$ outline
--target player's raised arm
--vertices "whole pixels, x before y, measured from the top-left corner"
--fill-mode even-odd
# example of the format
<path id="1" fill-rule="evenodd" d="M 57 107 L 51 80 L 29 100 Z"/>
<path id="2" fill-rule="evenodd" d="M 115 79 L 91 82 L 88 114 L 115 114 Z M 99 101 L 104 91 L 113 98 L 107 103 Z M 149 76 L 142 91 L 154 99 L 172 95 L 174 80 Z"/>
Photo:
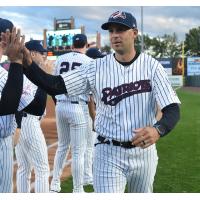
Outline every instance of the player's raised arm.
<path id="1" fill-rule="evenodd" d="M 19 28 L 18 30 L 14 27 L 11 33 L 8 29 L 5 34 L 3 31 L 1 35 L 2 42 L 1 40 L 1 45 L 0 47 L 2 54 L 7 55 L 9 59 L 11 62 L 6 83 L 2 89 L 0 103 L 0 115 L 3 115 L 14 114 L 19 104 L 20 98 L 22 93 L 23 83 L 23 70 L 22 65 L 23 55 L 21 51 L 23 47 L 25 37 L 23 35 L 21 38 L 21 32 Z"/>
<path id="2" fill-rule="evenodd" d="M 40 87 L 45 90 L 48 94 L 52 95 L 56 95 L 60 94 L 67 93 L 66 89 L 65 84 L 61 76 L 55 76 L 48 74 L 41 69 L 36 63 L 32 61 L 30 53 L 27 48 L 24 48 L 24 64 L 25 68 L 24 70 L 25 74 L 32 82 Z"/>

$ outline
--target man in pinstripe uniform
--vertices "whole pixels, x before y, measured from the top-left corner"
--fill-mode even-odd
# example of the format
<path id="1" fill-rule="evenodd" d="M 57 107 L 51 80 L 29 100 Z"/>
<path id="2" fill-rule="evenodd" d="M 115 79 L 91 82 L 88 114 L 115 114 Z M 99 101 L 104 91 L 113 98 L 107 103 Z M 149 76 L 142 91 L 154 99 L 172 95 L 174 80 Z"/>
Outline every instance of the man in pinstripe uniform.
<path id="1" fill-rule="evenodd" d="M 24 193 L 30 192 L 31 190 L 30 184 L 32 167 L 34 169 L 35 177 L 35 193 L 45 193 L 49 192 L 49 171 L 48 154 L 46 142 L 40 125 L 40 120 L 43 116 L 38 116 L 23 112 L 23 115 L 21 123 L 21 131 L 18 143 L 15 148 L 16 156 L 18 166 L 17 173 L 17 192 Z M 44 68 L 46 59 L 46 55 L 47 50 L 43 48 L 42 43 L 38 40 L 32 40 L 24 44 L 30 51 L 33 60 L 42 68 Z M 41 90 L 40 93 L 42 100 L 43 101 L 36 105 L 42 107 L 45 111 L 47 94 Z"/>
<path id="2" fill-rule="evenodd" d="M 33 100 L 34 96 L 36 90 L 30 90 L 29 86 L 30 82 L 28 79 L 25 79 L 23 84 L 23 74 L 22 61 L 23 55 L 21 51 L 23 47 L 24 37 L 20 40 L 20 30 L 16 30 L 16 28 L 13 28 L 13 24 L 8 20 L 0 18 L 0 33 L 2 37 L 5 32 L 9 33 L 12 29 L 12 36 L 10 40 L 10 46 L 6 46 L 6 42 L 0 41 L 0 60 L 3 54 L 7 55 L 11 63 L 10 66 L 9 73 L 0 66 L 0 193 L 8 192 L 12 192 L 13 165 L 13 155 L 12 136 L 16 128 L 15 117 L 14 113 L 15 113 L 17 109 L 20 110 L 24 108 Z"/>
<path id="3" fill-rule="evenodd" d="M 73 187 L 73 193 L 84 192 L 83 186 L 85 181 L 87 183 L 92 183 L 92 167 L 91 163 L 92 161 L 93 145 L 92 141 L 94 141 L 92 133 L 91 122 L 89 125 L 88 99 L 88 95 L 82 95 L 70 97 L 65 94 L 56 96 L 56 121 L 58 133 L 58 146 L 54 160 L 53 178 L 51 182 L 51 192 L 58 192 L 61 190 L 60 185 L 60 178 L 66 159 L 67 154 L 68 156 L 70 142 L 71 142 L 72 158 L 72 165 Z M 59 75 L 78 68 L 83 64 L 88 63 L 91 59 L 87 56 L 85 54 L 87 46 L 87 37 L 83 34 L 78 34 L 73 37 L 73 51 L 65 54 L 59 57 L 56 62 L 55 66 L 55 70 L 54 74 Z M 91 167 L 86 167 L 89 165 Z"/>
<path id="4" fill-rule="evenodd" d="M 86 65 L 82 65 L 79 69 L 55 77 L 44 73 L 31 61 L 30 57 L 26 57 L 28 64 L 26 67 L 26 75 L 37 84 L 42 86 L 46 91 L 52 94 L 59 94 L 66 93 L 69 95 L 75 95 L 82 94 L 90 90 L 93 92 L 97 108 L 95 122 L 95 130 L 98 134 L 94 159 L 94 188 L 95 192 L 124 192 L 127 182 L 128 192 L 153 192 L 153 183 L 157 165 L 158 158 L 155 143 L 162 137 L 169 133 L 175 126 L 180 118 L 180 112 L 179 107 L 180 101 L 171 86 L 166 73 L 161 64 L 156 60 L 150 56 L 144 53 L 140 53 L 135 50 L 134 43 L 138 34 L 137 26 L 135 17 L 130 13 L 122 11 L 117 11 L 110 16 L 107 22 L 102 25 L 102 29 L 109 31 L 109 37 L 111 45 L 115 52 L 100 59 L 96 59 Z M 160 120 L 156 121 L 157 102 L 160 107 L 162 112 L 162 116 Z M 28 55 L 27 50 L 24 54 Z"/>

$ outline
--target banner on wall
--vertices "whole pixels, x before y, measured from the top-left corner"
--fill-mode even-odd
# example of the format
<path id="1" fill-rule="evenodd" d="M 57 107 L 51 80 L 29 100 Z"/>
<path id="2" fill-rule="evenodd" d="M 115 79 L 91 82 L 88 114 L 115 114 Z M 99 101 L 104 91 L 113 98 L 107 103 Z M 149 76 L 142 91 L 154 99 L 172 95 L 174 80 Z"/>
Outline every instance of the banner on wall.
<path id="1" fill-rule="evenodd" d="M 183 76 L 181 75 L 169 75 L 168 77 L 170 82 L 173 87 L 182 87 L 183 85 Z"/>
<path id="2" fill-rule="evenodd" d="M 187 75 L 189 76 L 200 75 L 200 57 L 188 57 L 187 60 Z"/>
<path id="3" fill-rule="evenodd" d="M 164 68 L 168 75 L 172 75 L 172 59 L 170 58 L 159 58 L 158 60 Z"/>
<path id="4" fill-rule="evenodd" d="M 185 58 L 183 63 L 183 58 L 179 57 L 177 58 L 173 58 L 172 61 L 172 75 L 183 75 L 184 67 L 185 66 L 186 66 L 185 62 Z"/>

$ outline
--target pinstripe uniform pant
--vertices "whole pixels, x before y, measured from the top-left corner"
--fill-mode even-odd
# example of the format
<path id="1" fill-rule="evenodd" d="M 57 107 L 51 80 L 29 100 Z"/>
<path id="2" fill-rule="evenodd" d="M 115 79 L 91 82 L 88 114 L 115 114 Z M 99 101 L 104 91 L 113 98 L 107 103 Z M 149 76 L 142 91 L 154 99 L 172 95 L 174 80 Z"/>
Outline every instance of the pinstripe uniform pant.
<path id="1" fill-rule="evenodd" d="M 126 149 L 119 146 L 115 146 L 106 144 L 98 144 L 95 149 L 94 170 L 94 188 L 95 192 L 100 193 L 123 193 L 127 184 L 128 188 L 128 192 L 135 193 L 142 193 L 153 192 L 153 183 L 157 165 L 158 159 L 156 150 L 155 145 L 153 145 L 145 149 L 137 148 Z"/>
<path id="2" fill-rule="evenodd" d="M 30 192 L 30 186 L 31 172 L 33 167 L 35 174 L 35 192 L 39 193 L 40 192 L 49 192 L 49 172 L 48 155 L 46 142 L 40 126 L 39 117 L 27 114 L 27 117 L 22 118 L 21 132 L 19 142 L 15 148 L 16 152 L 16 156 L 18 165 L 17 176 L 17 192 Z"/>
<path id="3" fill-rule="evenodd" d="M 88 113 L 87 117 L 88 119 L 88 127 L 87 136 L 86 149 L 84 157 L 84 185 L 93 184 L 93 165 L 94 149 L 94 145 L 96 137 L 96 132 L 92 131 L 92 120 Z"/>
<path id="4" fill-rule="evenodd" d="M 73 192 L 84 192 L 83 188 L 84 182 L 84 158 L 86 153 L 87 139 L 91 140 L 91 131 L 88 131 L 88 115 L 89 117 L 88 107 L 86 103 L 78 104 L 73 104 L 69 101 L 65 102 L 58 102 L 56 106 L 56 117 L 58 136 L 58 146 L 54 160 L 54 164 L 53 177 L 51 184 L 51 190 L 59 192 L 61 190 L 60 185 L 60 178 L 69 150 L 71 143 L 72 161 L 72 165 L 71 170 L 72 168 L 73 184 Z M 87 169 L 89 174 L 86 173 L 88 181 L 93 180 L 87 176 L 91 176 L 92 171 L 92 167 L 90 166 L 90 169 Z M 91 164 L 92 161 L 86 161 L 85 167 Z M 91 159 L 91 156 L 88 156 L 88 159 Z M 90 135 L 87 134 L 90 133 Z"/>
<path id="5" fill-rule="evenodd" d="M 0 138 L 0 193 L 8 193 L 12 192 L 13 184 L 12 185 L 13 179 L 13 148 L 12 139 L 12 135 L 4 138 Z"/>

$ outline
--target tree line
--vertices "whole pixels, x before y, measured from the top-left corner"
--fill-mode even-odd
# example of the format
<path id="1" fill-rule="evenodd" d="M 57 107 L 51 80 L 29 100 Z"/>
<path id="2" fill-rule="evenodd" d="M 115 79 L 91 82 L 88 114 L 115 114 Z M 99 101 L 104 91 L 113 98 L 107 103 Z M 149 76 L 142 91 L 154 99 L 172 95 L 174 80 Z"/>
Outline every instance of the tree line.
<path id="1" fill-rule="evenodd" d="M 144 47 L 144 51 L 148 53 L 154 57 L 157 58 L 179 57 L 182 56 L 183 50 L 183 42 L 178 42 L 178 38 L 175 32 L 170 35 L 171 34 L 164 34 L 163 36 L 151 37 L 148 35 L 143 34 Z M 189 30 L 189 32 L 185 34 L 184 47 L 184 55 L 187 56 L 200 56 L 200 27 L 196 27 L 198 28 L 193 28 Z M 141 49 L 141 35 L 137 35 L 139 36 L 135 42 L 135 46 L 138 51 L 142 50 Z M 100 49 L 103 51 L 109 53 L 111 52 L 111 49 L 109 45 L 106 45 Z"/>

